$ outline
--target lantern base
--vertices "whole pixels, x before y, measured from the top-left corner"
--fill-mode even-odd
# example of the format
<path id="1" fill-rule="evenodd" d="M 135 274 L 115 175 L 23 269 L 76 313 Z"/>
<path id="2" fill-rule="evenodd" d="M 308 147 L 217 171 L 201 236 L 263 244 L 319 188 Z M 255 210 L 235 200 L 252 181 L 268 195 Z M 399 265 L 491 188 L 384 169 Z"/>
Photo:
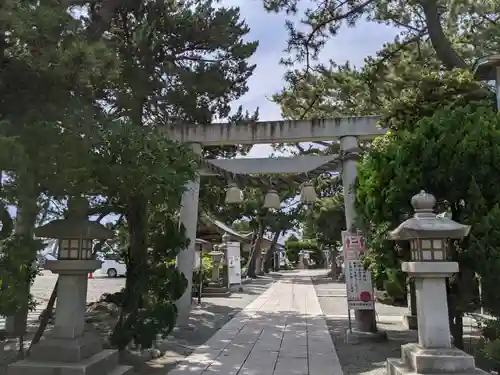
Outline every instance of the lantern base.
<path id="1" fill-rule="evenodd" d="M 387 375 L 394 375 L 431 374 L 454 374 L 459 373 L 463 375 L 485 375 L 489 373 L 475 367 L 475 362 L 472 356 L 456 348 L 440 348 L 432 349 L 424 348 L 417 343 L 401 345 L 401 359 L 387 358 Z"/>
<path id="2" fill-rule="evenodd" d="M 119 355 L 117 350 L 103 350 L 82 361 L 76 362 L 48 361 L 43 360 L 37 361 L 30 358 L 16 362 L 8 366 L 7 371 L 7 375 L 60 375 L 64 374 L 79 375 L 131 375 L 134 371 L 132 366 L 118 365 Z"/>
<path id="3" fill-rule="evenodd" d="M 418 328 L 418 324 L 417 315 L 405 314 L 403 316 L 403 325 L 406 329 L 413 330 L 417 330 Z"/>
<path id="4" fill-rule="evenodd" d="M 378 330 L 375 332 L 367 332 L 363 331 L 353 328 L 352 331 L 346 329 L 346 343 L 351 344 L 357 344 L 369 342 L 382 342 L 387 341 L 388 337 L 386 332 Z"/>
<path id="5" fill-rule="evenodd" d="M 7 371 L 7 375 L 38 375 L 42 374 L 51 375 L 129 375 L 133 373 L 133 367 L 119 365 L 119 354 L 117 350 L 102 350 L 101 338 L 97 332 L 88 326 L 83 335 L 74 339 L 66 339 L 55 337 L 50 333 L 37 344 L 33 346 L 32 350 L 28 359 L 16 362 L 8 366 Z"/>
<path id="6" fill-rule="evenodd" d="M 30 359 L 38 361 L 78 362 L 90 357 L 98 353 L 102 350 L 102 346 L 100 338 L 97 334 L 86 331 L 84 335 L 75 339 L 63 339 L 49 335 L 48 337 L 42 339 L 38 344 L 34 345 L 30 354 Z"/>

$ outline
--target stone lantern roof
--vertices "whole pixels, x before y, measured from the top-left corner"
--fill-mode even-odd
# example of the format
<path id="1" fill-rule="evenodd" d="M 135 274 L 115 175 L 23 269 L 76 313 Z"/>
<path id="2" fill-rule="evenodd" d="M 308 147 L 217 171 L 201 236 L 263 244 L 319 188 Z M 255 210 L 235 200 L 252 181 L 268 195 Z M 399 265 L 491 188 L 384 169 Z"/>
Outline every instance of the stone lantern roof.
<path id="1" fill-rule="evenodd" d="M 35 236 L 42 238 L 52 238 L 56 239 L 75 238 L 86 238 L 98 240 L 103 240 L 111 238 L 114 236 L 114 232 L 99 223 L 88 220 L 87 211 L 88 213 L 88 203 L 86 199 L 82 198 L 71 198 L 68 202 L 68 218 L 54 220 L 46 224 L 35 229 L 34 232 Z"/>
<path id="2" fill-rule="evenodd" d="M 408 240 L 420 238 L 428 239 L 439 238 L 447 238 L 458 239 L 467 236 L 470 230 L 470 226 L 458 223 L 446 217 L 437 216 L 433 211 L 436 201 L 435 197 L 431 194 L 428 194 L 423 190 L 412 198 L 411 203 L 415 211 L 414 216 L 402 223 L 395 229 L 388 234 L 391 240 Z"/>
<path id="3" fill-rule="evenodd" d="M 483 81 L 488 81 L 496 79 L 496 68 L 500 66 L 500 55 L 490 55 L 492 56 L 487 56 L 480 59 L 476 62 L 475 67 L 475 76 L 479 79 Z"/>

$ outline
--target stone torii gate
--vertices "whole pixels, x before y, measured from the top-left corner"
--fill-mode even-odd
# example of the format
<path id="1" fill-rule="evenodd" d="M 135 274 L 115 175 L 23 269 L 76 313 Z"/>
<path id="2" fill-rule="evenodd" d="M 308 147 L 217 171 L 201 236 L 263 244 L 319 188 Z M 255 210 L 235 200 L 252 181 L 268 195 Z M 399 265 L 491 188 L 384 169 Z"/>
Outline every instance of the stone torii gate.
<path id="1" fill-rule="evenodd" d="M 238 124 L 214 123 L 209 125 L 187 126 L 174 125 L 163 127 L 171 139 L 190 144 L 196 153 L 201 154 L 203 146 L 217 146 L 245 144 L 295 143 L 339 140 L 343 157 L 335 156 L 299 156 L 291 158 L 245 159 L 229 159 L 205 160 L 200 167 L 201 171 L 194 180 L 189 183 L 181 201 L 180 221 L 186 227 L 186 234 L 190 241 L 190 246 L 179 254 L 177 260 L 178 267 L 188 280 L 188 288 L 177 304 L 181 320 L 188 314 L 191 303 L 192 270 L 195 254 L 195 243 L 198 214 L 198 203 L 200 184 L 200 174 L 220 174 L 238 183 L 239 176 L 247 175 L 251 184 L 259 184 L 256 180 L 252 181 L 251 174 L 303 174 L 299 179 L 305 181 L 325 171 L 333 171 L 341 166 L 343 185 L 347 229 L 351 229 L 355 219 L 354 195 L 351 188 L 356 178 L 357 171 L 356 166 L 359 153 L 358 140 L 371 140 L 378 136 L 385 134 L 385 130 L 377 126 L 379 116 L 365 116 L 363 117 L 343 117 L 325 120 L 308 120 L 257 122 L 250 124 Z M 356 313 L 356 324 L 359 330 L 366 332 L 371 331 L 374 320 L 373 311 L 361 310 Z"/>

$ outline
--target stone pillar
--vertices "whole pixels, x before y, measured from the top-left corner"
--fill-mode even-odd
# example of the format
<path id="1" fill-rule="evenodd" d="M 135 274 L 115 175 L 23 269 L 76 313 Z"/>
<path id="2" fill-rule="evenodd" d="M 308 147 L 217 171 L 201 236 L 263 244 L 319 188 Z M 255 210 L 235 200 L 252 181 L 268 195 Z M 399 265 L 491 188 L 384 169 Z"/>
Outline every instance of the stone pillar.
<path id="1" fill-rule="evenodd" d="M 255 255 L 255 273 L 256 275 L 260 275 L 261 273 L 261 265 L 262 257 L 260 253 Z"/>
<path id="2" fill-rule="evenodd" d="M 85 322 L 84 316 L 86 308 L 86 300 L 88 281 L 87 283 L 88 273 L 86 269 L 82 272 L 76 272 L 72 274 L 67 274 L 63 271 L 59 274 L 57 290 L 57 302 L 55 312 L 55 325 L 52 331 L 52 336 L 63 339 L 75 339 L 83 335 Z"/>
<path id="3" fill-rule="evenodd" d="M 189 239 L 189 243 L 188 247 L 179 253 L 176 260 L 179 271 L 183 273 L 187 280 L 188 284 L 184 293 L 180 299 L 175 302 L 178 310 L 178 320 L 182 323 L 183 319 L 187 318 L 190 308 L 192 300 L 192 284 L 193 266 L 195 257 L 196 237 L 198 218 L 198 210 L 200 183 L 200 178 L 197 174 L 195 179 L 188 183 L 181 200 L 180 221 L 184 226 L 186 230 L 186 235 Z M 193 144 L 192 146 L 194 153 L 201 154 L 202 148 L 200 144 Z"/>
<path id="4" fill-rule="evenodd" d="M 352 231 L 352 226 L 354 225 L 356 217 L 355 206 L 355 196 L 353 188 L 357 175 L 357 162 L 356 158 L 352 157 L 342 161 L 342 176 L 344 199 L 346 223 L 346 227 L 348 232 Z M 358 144 L 356 136 L 345 136 L 340 139 L 341 152 L 358 151 Z"/>
<path id="5" fill-rule="evenodd" d="M 306 268 L 304 266 L 304 256 L 303 252 L 300 252 L 299 255 L 299 257 L 297 265 L 297 269 L 302 269 Z"/>
<path id="6" fill-rule="evenodd" d="M 214 261 L 212 264 L 213 264 L 212 270 L 211 281 L 212 283 L 217 284 L 219 283 L 219 266 L 220 268 L 219 262 Z"/>
<path id="7" fill-rule="evenodd" d="M 342 176 L 344 199 L 346 223 L 347 232 L 351 232 L 353 231 L 356 218 L 354 185 L 357 175 L 357 155 L 353 155 L 342 161 Z M 377 332 L 375 314 L 375 310 L 355 310 L 355 329 L 361 333 Z M 347 152 L 351 151 L 355 152 L 359 150 L 357 139 L 355 136 L 345 136 L 340 139 L 341 152 Z"/>
<path id="8" fill-rule="evenodd" d="M 275 251 L 273 255 L 273 271 L 278 272 L 280 269 L 280 251 L 278 250 L 279 251 Z"/>
<path id="9" fill-rule="evenodd" d="M 415 280 L 416 298 L 419 308 L 417 314 L 418 320 L 424 323 L 418 333 L 419 343 L 426 348 L 451 348 L 451 339 L 448 315 L 448 310 L 446 294 L 446 286 L 445 279 L 452 274 L 435 274 L 429 278 L 416 276 Z M 458 272 L 458 262 L 456 265 L 456 272 Z"/>
<path id="10" fill-rule="evenodd" d="M 266 254 L 267 252 L 263 250 L 260 254 L 259 257 L 259 267 L 256 271 L 257 274 L 259 275 L 263 275 L 265 274 L 264 270 L 265 264 Z M 270 251 L 269 249 L 266 251 Z"/>

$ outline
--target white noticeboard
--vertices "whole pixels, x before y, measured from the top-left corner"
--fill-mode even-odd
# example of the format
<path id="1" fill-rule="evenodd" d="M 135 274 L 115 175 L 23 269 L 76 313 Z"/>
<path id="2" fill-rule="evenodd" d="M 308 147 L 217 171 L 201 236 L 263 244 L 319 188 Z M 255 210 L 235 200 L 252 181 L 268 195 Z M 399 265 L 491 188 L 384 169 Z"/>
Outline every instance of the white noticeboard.
<path id="1" fill-rule="evenodd" d="M 195 255 L 193 268 L 194 270 L 198 270 L 200 268 L 201 264 L 201 251 L 195 250 Z"/>
<path id="2" fill-rule="evenodd" d="M 371 274 L 370 270 L 365 270 L 360 258 L 363 252 L 366 250 L 364 237 L 360 235 L 355 235 L 347 232 L 343 232 L 343 242 L 345 269 L 345 275 L 348 304 L 348 308 L 356 310 L 374 310 L 373 290 Z"/>
<path id="3" fill-rule="evenodd" d="M 227 245 L 228 276 L 230 286 L 236 284 L 241 284 L 242 281 L 241 276 L 241 251 L 239 242 L 228 242 Z"/>

